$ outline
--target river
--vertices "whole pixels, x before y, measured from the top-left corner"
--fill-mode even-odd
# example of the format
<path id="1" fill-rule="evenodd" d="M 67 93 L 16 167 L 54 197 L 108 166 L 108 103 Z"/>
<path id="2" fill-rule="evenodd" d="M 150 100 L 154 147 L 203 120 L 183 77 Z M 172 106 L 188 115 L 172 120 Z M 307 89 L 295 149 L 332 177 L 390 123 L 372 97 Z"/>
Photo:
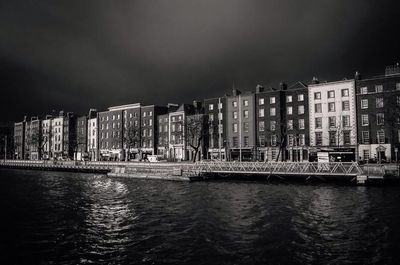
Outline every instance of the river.
<path id="1" fill-rule="evenodd" d="M 372 264 L 398 264 L 400 257 L 400 186 L 369 187 L 333 184 L 320 184 L 304 185 L 300 183 L 234 182 L 181 182 L 111 178 L 103 175 L 71 173 L 10 170 L 0 169 L 1 240 L 1 264 L 341 264 L 345 263 Z"/>

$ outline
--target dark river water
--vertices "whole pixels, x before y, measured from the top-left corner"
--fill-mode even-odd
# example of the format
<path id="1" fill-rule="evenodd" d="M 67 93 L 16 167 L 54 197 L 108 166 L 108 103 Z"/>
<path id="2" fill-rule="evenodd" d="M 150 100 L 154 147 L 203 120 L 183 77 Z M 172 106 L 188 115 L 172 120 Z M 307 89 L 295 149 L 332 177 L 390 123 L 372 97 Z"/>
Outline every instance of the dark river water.
<path id="1" fill-rule="evenodd" d="M 102 175 L 32 171 L 0 170 L 1 248 L 1 264 L 345 264 L 400 264 L 400 186 L 362 187 L 329 184 L 303 185 L 298 183 L 228 182 L 199 182 L 193 183 L 111 178 Z"/>

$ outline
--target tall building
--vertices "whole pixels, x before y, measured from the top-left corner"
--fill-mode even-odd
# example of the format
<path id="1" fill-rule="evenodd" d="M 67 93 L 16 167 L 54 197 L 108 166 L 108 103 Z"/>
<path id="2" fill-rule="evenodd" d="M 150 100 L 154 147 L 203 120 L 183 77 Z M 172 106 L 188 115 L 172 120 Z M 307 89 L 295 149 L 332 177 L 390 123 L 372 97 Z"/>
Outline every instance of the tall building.
<path id="1" fill-rule="evenodd" d="M 255 113 L 255 97 L 253 92 L 247 92 L 242 94 L 239 90 L 234 88 L 231 95 L 226 96 L 226 105 L 227 113 L 226 111 L 227 129 L 227 147 L 229 150 L 229 160 L 249 161 L 254 160 L 256 153 L 255 124 L 256 120 Z"/>
<path id="2" fill-rule="evenodd" d="M 25 133 L 26 117 L 22 122 L 18 122 L 14 123 L 14 145 L 13 150 L 14 148 L 14 153 L 13 158 L 18 160 L 25 159 Z"/>
<path id="3" fill-rule="evenodd" d="M 90 109 L 88 117 L 87 126 L 87 152 L 89 157 L 87 158 L 91 161 L 97 161 L 98 159 L 98 125 L 97 110 L 93 109 Z"/>
<path id="4" fill-rule="evenodd" d="M 67 114 L 63 116 L 63 150 L 62 155 L 63 159 L 70 160 L 74 159 L 74 154 L 77 148 L 77 142 L 76 125 L 76 121 L 77 117 L 71 112 L 67 112 Z"/>
<path id="5" fill-rule="evenodd" d="M 41 159 L 41 149 L 42 145 L 41 132 L 41 120 L 37 117 L 32 117 L 30 121 L 26 122 L 25 131 L 25 159 L 30 160 L 37 160 Z"/>
<path id="6" fill-rule="evenodd" d="M 189 118 L 188 117 L 192 115 L 196 114 L 197 110 L 195 105 L 190 104 L 183 104 L 178 107 L 180 108 L 168 113 L 168 119 L 169 129 L 168 128 L 169 136 L 169 146 L 168 157 L 172 159 L 180 161 L 187 160 L 191 160 L 192 153 L 188 146 L 186 126 Z"/>
<path id="7" fill-rule="evenodd" d="M 318 83 L 314 78 L 314 82 L 308 86 L 309 92 L 309 110 L 310 146 L 313 148 L 310 151 L 310 160 L 316 160 L 317 152 L 324 151 L 329 152 L 331 161 L 356 161 L 357 135 L 356 109 L 355 98 L 355 83 L 354 79 L 331 82 Z"/>
<path id="8" fill-rule="evenodd" d="M 167 113 L 168 114 L 159 115 L 158 118 L 158 137 L 157 154 L 164 159 L 169 158 L 168 154 L 169 152 L 169 114 Z"/>
<path id="9" fill-rule="evenodd" d="M 285 98 L 286 108 L 285 113 L 286 119 L 286 157 L 288 161 L 308 161 L 309 135 L 309 122 L 308 89 L 307 85 L 301 82 L 297 82 L 289 87 L 285 92 Z"/>
<path id="10" fill-rule="evenodd" d="M 52 116 L 50 115 L 46 115 L 46 116 L 42 121 L 42 126 L 41 124 L 42 132 L 42 136 L 41 134 L 42 142 L 42 152 L 41 159 L 43 159 L 47 160 L 52 158 L 51 149 L 52 129 L 51 124 L 52 126 Z"/>
<path id="11" fill-rule="evenodd" d="M 356 73 L 357 102 L 358 134 L 358 141 L 359 145 L 358 152 L 359 159 L 363 161 L 399 161 L 399 156 L 398 151 L 400 147 L 400 67 L 398 65 L 386 67 L 385 75 L 365 78 L 361 78 L 360 74 Z"/>
<path id="12" fill-rule="evenodd" d="M 285 96 L 286 84 L 281 83 L 279 89 L 271 88 L 266 89 L 259 85 L 256 89 L 256 109 L 255 113 L 256 117 L 256 126 L 257 148 L 257 160 L 262 161 L 285 161 L 286 139 L 286 118 L 285 113 L 286 107 Z"/>
<path id="13" fill-rule="evenodd" d="M 74 155 L 74 160 L 83 160 L 88 157 L 87 153 L 88 134 L 87 129 L 88 131 L 88 117 L 86 116 L 80 116 L 76 118 L 76 120 L 75 124 L 76 138 L 75 143 L 73 143 Z"/>
<path id="14" fill-rule="evenodd" d="M 226 152 L 227 154 L 226 145 L 226 97 L 219 97 L 217 98 L 204 99 L 204 112 L 206 116 L 208 116 L 209 133 L 207 139 L 206 145 L 207 151 L 207 158 L 222 160 L 226 160 Z"/>
<path id="15" fill-rule="evenodd" d="M 52 132 L 50 136 L 50 157 L 56 160 L 62 159 L 63 155 L 64 135 L 63 125 L 64 121 L 63 112 L 60 112 L 59 116 L 58 117 L 54 117 L 51 121 L 50 130 Z"/>

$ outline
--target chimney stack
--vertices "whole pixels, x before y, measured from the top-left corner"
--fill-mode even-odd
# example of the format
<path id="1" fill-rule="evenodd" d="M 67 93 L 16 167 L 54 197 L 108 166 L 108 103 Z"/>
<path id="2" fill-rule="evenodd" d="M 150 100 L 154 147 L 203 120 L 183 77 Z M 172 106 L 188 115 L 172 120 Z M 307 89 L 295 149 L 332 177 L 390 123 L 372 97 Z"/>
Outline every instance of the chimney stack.
<path id="1" fill-rule="evenodd" d="M 260 93 L 264 92 L 264 87 L 261 85 L 257 85 L 256 88 L 256 93 Z"/>
<path id="2" fill-rule="evenodd" d="M 319 84 L 319 81 L 317 77 L 313 77 L 311 84 Z"/>

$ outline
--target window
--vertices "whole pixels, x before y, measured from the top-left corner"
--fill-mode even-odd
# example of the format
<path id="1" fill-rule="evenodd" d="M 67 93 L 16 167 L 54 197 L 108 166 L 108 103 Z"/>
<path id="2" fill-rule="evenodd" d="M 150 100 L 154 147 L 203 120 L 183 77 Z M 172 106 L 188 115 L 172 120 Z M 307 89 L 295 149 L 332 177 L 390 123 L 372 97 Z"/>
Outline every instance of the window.
<path id="1" fill-rule="evenodd" d="M 249 116 L 249 111 L 248 110 L 244 110 L 243 113 L 244 118 L 248 118 Z"/>
<path id="2" fill-rule="evenodd" d="M 320 117 L 316 118 L 315 119 L 315 128 L 318 129 L 322 129 L 322 118 Z"/>
<path id="3" fill-rule="evenodd" d="M 243 125 L 243 131 L 245 132 L 249 132 L 249 123 L 248 122 L 244 122 Z"/>
<path id="4" fill-rule="evenodd" d="M 223 113 L 219 112 L 221 113 L 218 113 L 218 118 L 219 120 L 223 120 Z"/>
<path id="5" fill-rule="evenodd" d="M 249 102 L 248 104 L 248 100 L 243 100 L 243 104 L 244 106 L 248 106 Z"/>
<path id="6" fill-rule="evenodd" d="M 341 92 L 341 96 L 344 97 L 348 97 L 349 95 L 349 89 L 342 89 Z"/>
<path id="7" fill-rule="evenodd" d="M 209 121 L 214 121 L 214 115 L 213 114 L 209 114 Z"/>
<path id="8" fill-rule="evenodd" d="M 315 133 L 315 137 L 316 141 L 315 142 L 317 146 L 322 145 L 322 132 L 317 132 Z"/>
<path id="9" fill-rule="evenodd" d="M 396 83 L 396 90 L 398 90 L 399 92 L 400 88 L 400 83 Z"/>
<path id="10" fill-rule="evenodd" d="M 305 145 L 305 134 L 299 134 L 298 137 L 298 145 L 303 146 Z"/>
<path id="11" fill-rule="evenodd" d="M 244 136 L 244 140 L 243 138 L 244 142 L 244 147 L 248 147 L 249 145 L 249 136 Z"/>
<path id="12" fill-rule="evenodd" d="M 264 105 L 264 98 L 259 98 L 259 105 Z"/>
<path id="13" fill-rule="evenodd" d="M 368 94 L 368 88 L 366 87 L 361 87 L 360 90 L 360 94 Z"/>
<path id="14" fill-rule="evenodd" d="M 336 117 L 332 116 L 334 117 L 328 117 L 329 124 L 329 128 L 335 128 L 336 126 Z"/>
<path id="15" fill-rule="evenodd" d="M 270 108 L 270 116 L 275 116 L 276 114 L 276 109 L 274 108 Z"/>
<path id="16" fill-rule="evenodd" d="M 233 123 L 233 132 L 237 133 L 238 131 L 238 124 L 237 123 Z"/>
<path id="17" fill-rule="evenodd" d="M 271 159 L 272 161 L 276 160 L 277 156 L 277 151 L 274 149 L 272 149 L 271 152 Z"/>
<path id="18" fill-rule="evenodd" d="M 314 95 L 314 99 L 318 100 L 321 99 L 321 92 L 315 92 Z"/>
<path id="19" fill-rule="evenodd" d="M 383 108 L 384 104 L 383 102 L 383 98 L 376 98 L 376 108 Z"/>
<path id="20" fill-rule="evenodd" d="M 290 103 L 291 101 L 292 103 L 292 96 L 290 95 L 286 97 L 286 102 Z"/>
<path id="21" fill-rule="evenodd" d="M 363 150 L 363 159 L 365 160 L 369 160 L 370 158 L 370 154 L 369 150 Z"/>
<path id="22" fill-rule="evenodd" d="M 275 131 L 276 129 L 276 121 L 271 121 L 270 124 L 270 129 L 271 131 Z"/>
<path id="23" fill-rule="evenodd" d="M 276 102 L 276 101 L 275 97 L 270 97 L 270 104 L 275 104 Z"/>
<path id="24" fill-rule="evenodd" d="M 218 109 L 222 109 L 223 108 L 223 104 L 221 103 L 218 104 Z"/>
<path id="25" fill-rule="evenodd" d="M 232 142 L 233 147 L 238 147 L 238 137 L 233 137 Z"/>
<path id="26" fill-rule="evenodd" d="M 293 130 L 293 120 L 288 120 L 287 125 L 287 129 L 289 130 Z"/>
<path id="27" fill-rule="evenodd" d="M 376 115 L 377 125 L 384 125 L 384 114 L 382 113 L 377 113 Z"/>
<path id="28" fill-rule="evenodd" d="M 335 98 L 335 91 L 333 90 L 329 91 L 328 92 L 327 94 L 328 98 Z"/>
<path id="29" fill-rule="evenodd" d="M 379 93 L 382 92 L 383 92 L 383 85 L 375 85 L 375 92 Z"/>
<path id="30" fill-rule="evenodd" d="M 298 108 L 298 114 L 301 114 L 299 115 L 304 114 L 304 105 L 299 105 Z"/>
<path id="31" fill-rule="evenodd" d="M 350 105 L 349 101 L 343 101 L 342 104 L 342 110 L 345 111 L 349 111 L 350 109 Z"/>
<path id="32" fill-rule="evenodd" d="M 287 113 L 288 115 L 292 115 L 293 113 L 293 108 L 294 107 L 291 106 L 287 107 Z"/>
<path id="33" fill-rule="evenodd" d="M 271 146 L 276 146 L 277 144 L 277 136 L 275 135 L 271 135 Z"/>
<path id="34" fill-rule="evenodd" d="M 397 106 L 400 106 L 400 96 L 397 96 Z"/>
<path id="35" fill-rule="evenodd" d="M 329 145 L 331 146 L 335 146 L 336 144 L 336 131 L 330 131 L 329 134 Z"/>
<path id="36" fill-rule="evenodd" d="M 143 112 L 143 117 L 146 117 L 146 111 Z"/>
<path id="37" fill-rule="evenodd" d="M 237 101 L 233 101 L 232 104 L 233 107 L 237 107 Z"/>
<path id="38" fill-rule="evenodd" d="M 377 132 L 377 138 L 378 144 L 384 144 L 385 142 L 385 132 L 382 130 L 381 130 Z"/>
<path id="39" fill-rule="evenodd" d="M 351 143 L 350 131 L 344 131 L 343 134 L 343 141 L 344 145 L 350 145 Z"/>
<path id="40" fill-rule="evenodd" d="M 182 124 L 177 124 L 178 128 L 177 126 L 177 130 L 178 132 L 182 131 Z"/>
<path id="41" fill-rule="evenodd" d="M 368 116 L 367 114 L 363 114 L 362 116 L 361 114 L 361 122 L 362 126 L 367 126 L 369 125 L 369 121 Z"/>
<path id="42" fill-rule="evenodd" d="M 214 105 L 213 104 L 209 104 L 209 110 L 213 110 L 214 109 Z"/>
<path id="43" fill-rule="evenodd" d="M 233 119 L 237 119 L 238 118 L 237 113 L 235 110 L 232 114 L 233 114 Z"/>
<path id="44" fill-rule="evenodd" d="M 115 115 L 112 115 L 112 120 L 115 120 Z"/>
<path id="45" fill-rule="evenodd" d="M 218 125 L 219 131 L 219 133 L 222 134 L 223 132 L 223 125 L 221 124 Z"/>
<path id="46" fill-rule="evenodd" d="M 370 142 L 370 140 L 369 131 L 362 131 L 362 143 L 365 144 L 369 144 Z"/>
<path id="47" fill-rule="evenodd" d="M 288 137 L 288 144 L 289 146 L 293 146 L 294 144 L 294 139 L 293 134 L 289 134 Z"/>
<path id="48" fill-rule="evenodd" d="M 348 115 L 346 115 L 342 117 L 342 121 L 344 129 L 345 128 L 350 127 L 350 116 Z"/>
<path id="49" fill-rule="evenodd" d="M 298 94 L 298 101 L 300 102 L 304 101 L 304 94 Z"/>
<path id="50" fill-rule="evenodd" d="M 153 113 L 152 111 L 149 111 L 149 116 L 151 117 Z"/>
<path id="51" fill-rule="evenodd" d="M 315 113 L 322 113 L 322 107 L 321 103 L 317 103 L 316 105 L 315 103 Z"/>
<path id="52" fill-rule="evenodd" d="M 265 131 L 265 122 L 264 121 L 260 121 L 259 124 L 259 131 L 261 132 Z"/>
<path id="53" fill-rule="evenodd" d="M 299 129 L 305 129 L 305 120 L 303 119 L 299 119 L 298 121 L 299 125 Z"/>
<path id="54" fill-rule="evenodd" d="M 171 132 L 175 132 L 175 124 L 172 124 L 171 127 Z"/>
<path id="55" fill-rule="evenodd" d="M 328 112 L 335 112 L 335 102 L 331 102 L 329 103 L 328 104 Z"/>
<path id="56" fill-rule="evenodd" d="M 259 117 L 264 117 L 264 116 L 265 112 L 264 114 L 264 109 L 259 109 Z"/>
<path id="57" fill-rule="evenodd" d="M 361 109 L 368 109 L 368 99 L 362 99 L 361 102 Z"/>
<path id="58" fill-rule="evenodd" d="M 266 136 L 263 135 L 259 136 L 259 146 L 265 146 L 265 137 Z"/>

